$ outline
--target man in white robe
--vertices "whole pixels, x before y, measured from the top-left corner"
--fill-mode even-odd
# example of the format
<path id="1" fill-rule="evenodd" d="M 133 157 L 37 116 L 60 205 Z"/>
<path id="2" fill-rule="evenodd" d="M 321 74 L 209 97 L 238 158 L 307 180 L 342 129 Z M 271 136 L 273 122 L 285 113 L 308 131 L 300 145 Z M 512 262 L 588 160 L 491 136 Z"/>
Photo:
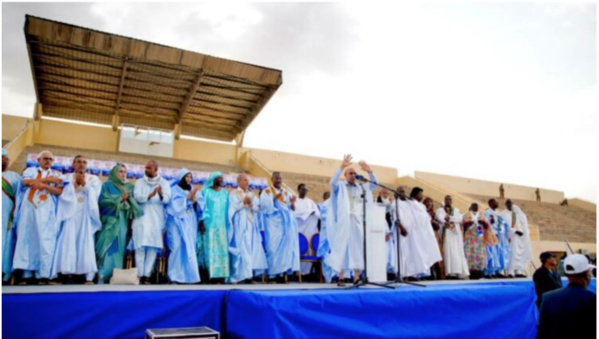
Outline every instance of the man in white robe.
<path id="1" fill-rule="evenodd" d="M 295 203 L 294 215 L 296 219 L 298 227 L 298 232 L 304 235 L 308 241 L 308 248 L 307 255 L 315 255 L 310 245 L 311 244 L 311 240 L 314 234 L 318 233 L 318 224 L 320 217 L 320 211 L 314 201 L 307 197 L 308 188 L 303 183 L 298 186 L 298 193 L 299 195 Z M 312 267 L 312 263 L 301 263 L 301 272 L 303 276 L 310 273 Z"/>
<path id="2" fill-rule="evenodd" d="M 86 284 L 92 284 L 97 270 L 94 235 L 101 227 L 98 201 L 102 185 L 100 179 L 95 175 L 87 173 L 87 160 L 84 156 L 78 155 L 73 159 L 73 166 L 74 172 L 65 176 L 64 189 L 58 201 L 56 220 L 59 226 L 59 230 L 53 262 L 51 278 L 57 278 L 59 273 L 72 279 L 72 275 L 85 275 Z"/>
<path id="3" fill-rule="evenodd" d="M 52 169 L 51 166 L 54 160 L 52 153 L 48 151 L 42 151 L 38 156 L 39 167 L 29 167 L 23 173 L 22 189 L 19 193 L 15 215 L 14 226 L 17 239 L 13 262 L 13 270 L 20 269 L 24 271 L 22 276 L 24 280 L 20 283 L 30 280 L 35 274 L 35 278 L 40 279 L 39 284 L 47 284 L 51 271 L 51 267 L 57 238 L 56 206 L 58 197 L 63 192 L 63 182 L 61 173 Z"/>
<path id="4" fill-rule="evenodd" d="M 467 260 L 465 256 L 463 238 L 463 232 L 461 227 L 462 215 L 458 208 L 452 206 L 452 196 L 446 195 L 444 205 L 437 209 L 436 214 L 436 219 L 444 226 L 441 228 L 443 243 L 443 249 L 445 272 L 446 278 L 451 279 L 457 279 L 469 276 L 469 272 Z"/>
<path id="5" fill-rule="evenodd" d="M 511 256 L 508 262 L 508 276 L 522 277 L 526 277 L 525 272 L 526 267 L 532 258 L 532 253 L 530 236 L 529 232 L 527 216 L 517 205 L 514 205 L 510 198 L 505 201 L 506 209 L 501 213 L 509 226 L 509 239 L 511 252 Z"/>
<path id="6" fill-rule="evenodd" d="M 394 210 L 394 207 L 392 205 L 392 201 L 389 197 L 389 193 L 385 188 L 379 192 L 376 202 L 379 206 L 384 207 L 386 212 L 385 215 L 388 227 L 386 229 L 385 240 L 386 252 L 387 264 L 386 269 L 388 274 L 396 274 L 396 244 L 395 233 L 392 226 L 392 218 L 391 214 Z"/>
<path id="7" fill-rule="evenodd" d="M 367 206 L 367 210 L 372 209 L 374 204 L 372 192 L 377 186 L 373 184 L 360 184 L 355 180 L 356 172 L 354 168 L 350 167 L 352 156 L 348 154 L 344 158 L 340 167 L 330 180 L 330 184 L 332 188 L 331 207 L 328 211 L 327 220 L 327 230 L 329 244 L 331 251 L 324 261 L 339 275 L 339 285 L 344 285 L 344 271 L 354 270 L 354 282 L 359 281 L 360 273 L 364 268 L 364 242 L 363 220 L 364 216 L 363 205 L 363 198 Z M 377 182 L 376 177 L 366 162 L 360 160 L 359 164 L 362 170 L 368 173 L 370 181 Z M 344 174 L 345 182 L 339 182 L 342 173 Z"/>
<path id="8" fill-rule="evenodd" d="M 244 281 L 247 283 L 252 283 L 252 278 L 256 275 L 260 275 L 268 269 L 265 253 L 262 244 L 260 232 L 258 228 L 259 199 L 249 189 L 249 180 L 247 174 L 240 174 L 237 178 L 237 189 L 231 191 L 229 195 L 229 206 L 228 215 L 230 227 L 228 236 L 229 238 L 229 250 L 231 257 L 231 282 L 235 283 Z"/>
<path id="9" fill-rule="evenodd" d="M 431 226 L 431 216 L 426 212 L 426 207 L 422 202 L 423 198 L 423 190 L 419 187 L 414 187 L 410 194 L 410 198 L 408 201 L 412 208 L 412 212 L 416 223 L 413 234 L 416 241 L 416 246 L 422 254 L 422 259 L 423 263 L 427 268 L 421 275 L 426 276 L 430 276 L 430 268 L 436 263 L 442 260 L 441 254 L 437 244 L 434 232 Z"/>
<path id="10" fill-rule="evenodd" d="M 146 163 L 144 177 L 136 182 L 134 188 L 134 197 L 143 209 L 144 215 L 133 220 L 132 225 L 132 244 L 135 251 L 135 259 L 136 265 L 140 279 L 140 283 L 146 284 L 150 284 L 150 277 L 152 273 L 158 252 L 162 250 L 163 246 L 163 231 L 165 227 L 165 205 L 170 201 L 171 193 L 170 184 L 158 174 L 158 165 L 156 161 L 151 160 Z"/>
<path id="11" fill-rule="evenodd" d="M 395 225 L 399 227 L 400 235 L 399 243 L 400 247 L 400 279 L 417 280 L 419 274 L 430 274 L 429 271 L 431 265 L 440 260 L 440 255 L 437 247 L 436 252 L 430 249 L 430 244 L 425 239 L 426 232 L 422 229 L 431 224 L 423 225 L 428 221 L 421 215 L 417 201 L 413 201 L 405 194 L 406 186 L 400 186 L 397 190 L 399 194 L 397 201 L 397 210 L 394 209 L 393 220 Z M 396 248 L 392 258 L 394 260 L 393 265 L 396 270 L 397 259 Z M 397 230 L 395 227 L 393 231 L 393 236 L 397 236 Z M 434 233 L 429 235 L 434 238 Z M 399 217 L 399 223 L 397 223 L 397 217 Z M 433 257 L 435 261 L 431 264 Z M 432 254 L 427 253 L 430 250 Z"/>

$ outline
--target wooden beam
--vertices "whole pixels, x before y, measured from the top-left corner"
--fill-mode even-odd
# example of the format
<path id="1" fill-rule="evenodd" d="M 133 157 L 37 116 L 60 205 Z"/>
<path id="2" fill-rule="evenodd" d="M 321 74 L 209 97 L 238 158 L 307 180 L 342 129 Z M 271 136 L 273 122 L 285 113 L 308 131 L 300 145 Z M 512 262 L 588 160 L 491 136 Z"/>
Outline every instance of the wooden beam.
<path id="1" fill-rule="evenodd" d="M 268 102 L 280 85 L 276 85 L 278 86 L 273 86 L 268 88 L 263 95 L 263 97 L 256 103 L 242 120 L 240 125 L 242 130 L 246 130 L 249 125 L 262 109 Z"/>
<path id="2" fill-rule="evenodd" d="M 114 114 L 116 116 L 118 116 L 119 112 L 119 108 L 121 101 L 122 95 L 128 64 L 128 57 L 123 58 L 123 63 L 122 67 L 118 93 L 117 92 L 117 97 Z M 115 127 L 113 125 L 113 130 L 116 131 Z"/>
<path id="3" fill-rule="evenodd" d="M 180 123 L 183 118 L 184 115 L 193 99 L 194 94 L 196 93 L 197 89 L 199 86 L 203 77 L 203 71 L 200 71 L 196 77 L 194 84 L 191 86 L 188 92 L 184 102 L 182 104 L 179 110 L 178 119 L 177 123 Z"/>

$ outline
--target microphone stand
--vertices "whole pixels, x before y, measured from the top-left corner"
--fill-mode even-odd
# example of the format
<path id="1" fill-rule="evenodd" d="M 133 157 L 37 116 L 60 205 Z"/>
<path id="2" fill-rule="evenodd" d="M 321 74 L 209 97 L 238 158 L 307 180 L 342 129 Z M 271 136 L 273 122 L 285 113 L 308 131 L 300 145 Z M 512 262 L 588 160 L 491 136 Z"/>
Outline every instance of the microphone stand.
<path id="1" fill-rule="evenodd" d="M 406 284 L 423 287 L 426 287 L 426 285 L 420 284 L 414 282 L 402 281 L 401 276 L 400 266 L 401 261 L 400 240 L 401 236 L 399 226 L 399 210 L 398 205 L 399 193 L 395 190 L 380 184 L 376 182 L 373 182 L 363 176 L 360 180 L 366 182 L 373 184 L 377 186 L 390 192 L 394 193 L 395 199 L 395 203 L 396 221 L 395 225 L 397 236 L 396 234 L 396 239 L 397 245 L 396 243 L 397 259 L 397 272 L 396 277 L 393 283 L 402 284 Z"/>
<path id="2" fill-rule="evenodd" d="M 395 289 L 395 286 L 389 286 L 394 283 L 380 283 L 370 282 L 368 278 L 367 263 L 367 243 L 366 239 L 367 235 L 366 230 L 366 191 L 362 183 L 360 186 L 362 189 L 362 195 L 361 193 L 363 208 L 363 248 L 364 270 L 364 279 L 359 279 L 355 282 L 353 286 L 349 286 L 348 288 L 358 288 L 362 286 L 368 285 L 372 285 L 391 289 Z"/>

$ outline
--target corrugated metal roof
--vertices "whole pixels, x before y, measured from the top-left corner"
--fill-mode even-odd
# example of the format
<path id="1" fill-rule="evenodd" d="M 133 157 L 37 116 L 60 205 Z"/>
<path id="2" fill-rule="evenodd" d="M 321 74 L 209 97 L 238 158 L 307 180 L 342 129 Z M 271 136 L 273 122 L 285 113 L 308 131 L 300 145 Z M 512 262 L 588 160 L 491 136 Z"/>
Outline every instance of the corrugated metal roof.
<path id="1" fill-rule="evenodd" d="M 43 115 L 60 118 L 113 125 L 114 129 L 122 123 L 165 129 L 170 129 L 185 135 L 229 141 L 245 130 L 266 104 L 282 83 L 282 71 L 220 58 L 102 32 L 31 16 L 26 16 L 25 31 L 37 97 L 43 108 Z"/>

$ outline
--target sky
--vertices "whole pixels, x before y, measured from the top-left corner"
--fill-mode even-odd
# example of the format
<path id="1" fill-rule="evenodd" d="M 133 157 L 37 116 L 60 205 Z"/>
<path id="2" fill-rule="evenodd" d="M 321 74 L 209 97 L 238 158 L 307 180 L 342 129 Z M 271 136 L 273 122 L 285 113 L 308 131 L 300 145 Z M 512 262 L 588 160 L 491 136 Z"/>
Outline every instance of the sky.
<path id="1" fill-rule="evenodd" d="M 35 96 L 23 30 L 25 13 L 32 15 L 220 57 L 283 70 L 283 84 L 246 132 L 243 146 L 338 159 L 347 153 L 372 164 L 397 168 L 400 177 L 422 171 L 565 191 L 566 196 L 597 202 L 597 8 L 595 3 L 505 2 L 501 3 L 449 2 L 370 2 L 341 3 L 245 3 L 217 2 L 153 4 L 135 3 L 2 3 L 2 113 L 32 117 Z"/>

